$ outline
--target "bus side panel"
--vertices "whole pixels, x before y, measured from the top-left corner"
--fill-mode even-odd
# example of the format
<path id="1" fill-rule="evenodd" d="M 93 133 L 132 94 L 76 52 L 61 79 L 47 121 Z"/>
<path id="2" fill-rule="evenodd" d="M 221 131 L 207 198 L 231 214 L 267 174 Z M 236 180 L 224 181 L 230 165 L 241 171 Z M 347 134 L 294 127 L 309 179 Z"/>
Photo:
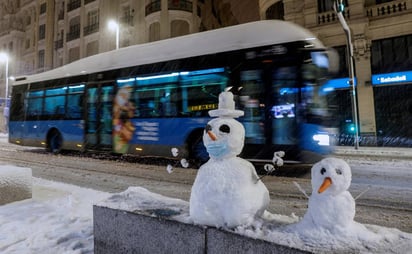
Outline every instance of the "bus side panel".
<path id="1" fill-rule="evenodd" d="M 132 122 L 135 127 L 135 131 L 131 140 L 128 145 L 128 152 L 134 154 L 147 155 L 155 154 L 159 156 L 163 156 L 172 157 L 171 148 L 178 148 L 181 152 L 178 156 L 187 156 L 186 152 L 181 150 L 185 148 L 187 139 L 191 132 L 195 130 L 195 129 L 204 128 L 210 118 L 166 118 L 160 119 L 152 118 L 154 119 L 147 118 L 149 119 L 132 119 Z M 114 145 L 119 145 L 115 143 Z"/>
<path id="2" fill-rule="evenodd" d="M 23 121 L 10 121 L 9 124 L 9 143 L 17 144 L 20 145 L 24 145 L 24 140 L 23 138 L 25 126 L 25 122 Z"/>
<path id="3" fill-rule="evenodd" d="M 62 136 L 63 140 L 63 144 L 62 148 L 69 150 L 81 150 L 83 145 L 84 136 L 83 123 L 79 120 L 52 120 L 48 121 L 25 121 L 11 122 L 10 127 L 14 129 L 11 131 L 9 136 L 10 142 L 19 144 L 27 146 L 40 147 L 47 147 L 47 135 L 51 129 L 56 129 Z"/>
<path id="4" fill-rule="evenodd" d="M 10 132 L 9 137 L 10 142 L 15 143 L 26 146 L 41 147 L 45 147 L 45 139 L 43 134 L 42 136 L 42 130 L 45 122 L 39 122 L 37 119 L 32 121 L 22 121 L 10 122 L 10 128 L 13 128 Z"/>
<path id="5" fill-rule="evenodd" d="M 54 128 L 58 130 L 62 134 L 63 142 L 62 149 L 73 150 L 82 150 L 84 146 L 84 120 L 55 120 L 53 121 L 48 121 L 43 125 L 43 129 L 41 131 L 44 138 L 46 139 L 47 135 L 50 130 Z"/>

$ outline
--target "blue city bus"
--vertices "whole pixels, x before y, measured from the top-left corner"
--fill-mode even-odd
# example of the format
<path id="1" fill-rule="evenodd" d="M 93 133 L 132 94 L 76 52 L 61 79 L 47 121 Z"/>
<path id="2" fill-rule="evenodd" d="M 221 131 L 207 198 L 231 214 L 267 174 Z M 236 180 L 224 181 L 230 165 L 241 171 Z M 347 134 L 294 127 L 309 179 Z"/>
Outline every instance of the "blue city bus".
<path id="1" fill-rule="evenodd" d="M 176 148 L 179 152 L 178 158 L 188 158 L 203 162 L 209 158 L 202 142 L 204 128 L 210 119 L 207 111 L 218 108 L 218 95 L 223 91 L 234 92 L 237 108 L 245 111 L 244 117 L 239 118 L 246 130 L 245 145 L 241 156 L 251 161 L 270 161 L 275 151 L 285 151 L 285 161 L 293 163 L 314 163 L 330 152 L 329 132 L 333 118 L 326 99 L 327 89 L 325 85 L 331 72 L 336 69 L 338 60 L 333 52 L 325 47 L 312 33 L 292 23 L 277 20 L 253 22 L 139 45 L 131 46 L 91 56 L 46 72 L 17 78 L 12 88 L 9 130 L 9 142 L 25 146 L 42 147 L 54 153 L 64 150 L 96 151 L 144 156 L 172 157 L 171 149 Z"/>

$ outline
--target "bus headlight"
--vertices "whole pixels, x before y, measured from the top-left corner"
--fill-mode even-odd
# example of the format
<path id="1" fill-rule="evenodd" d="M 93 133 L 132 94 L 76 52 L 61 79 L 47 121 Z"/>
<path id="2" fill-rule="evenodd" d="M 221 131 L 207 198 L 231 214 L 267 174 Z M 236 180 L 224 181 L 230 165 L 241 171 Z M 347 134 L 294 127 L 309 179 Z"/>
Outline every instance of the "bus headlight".
<path id="1" fill-rule="evenodd" d="M 330 144 L 330 139 L 328 134 L 316 134 L 312 136 L 313 140 L 314 140 L 318 142 L 318 145 L 323 146 L 329 146 Z"/>

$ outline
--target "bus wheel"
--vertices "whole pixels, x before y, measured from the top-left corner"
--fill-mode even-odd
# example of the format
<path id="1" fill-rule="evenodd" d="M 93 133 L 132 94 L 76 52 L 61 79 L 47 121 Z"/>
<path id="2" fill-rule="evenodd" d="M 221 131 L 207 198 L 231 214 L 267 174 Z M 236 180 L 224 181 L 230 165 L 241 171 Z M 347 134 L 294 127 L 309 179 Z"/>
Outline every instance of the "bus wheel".
<path id="1" fill-rule="evenodd" d="M 195 161 L 195 162 L 199 167 L 203 164 L 209 160 L 209 155 L 203 143 L 203 141 L 202 137 L 200 137 L 192 144 L 190 153 L 193 155 L 191 156 Z"/>
<path id="2" fill-rule="evenodd" d="M 62 137 L 59 131 L 55 130 L 51 132 L 48 137 L 48 151 L 54 154 L 58 154 L 61 150 L 62 144 Z"/>

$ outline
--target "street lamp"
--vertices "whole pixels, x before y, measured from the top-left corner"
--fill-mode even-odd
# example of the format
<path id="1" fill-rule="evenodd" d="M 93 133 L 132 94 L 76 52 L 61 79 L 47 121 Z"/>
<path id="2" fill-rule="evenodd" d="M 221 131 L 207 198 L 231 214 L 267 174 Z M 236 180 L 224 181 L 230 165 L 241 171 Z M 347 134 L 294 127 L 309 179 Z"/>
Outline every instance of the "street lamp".
<path id="1" fill-rule="evenodd" d="M 119 25 L 116 21 L 112 20 L 109 20 L 108 25 L 109 29 L 111 30 L 115 30 L 116 34 L 116 50 L 119 49 L 119 29 L 120 29 Z"/>
<path id="2" fill-rule="evenodd" d="M 351 100 L 352 102 L 352 106 L 353 122 L 355 126 L 354 131 L 355 131 L 354 142 L 354 148 L 357 149 L 359 148 L 359 135 L 357 107 L 357 103 L 355 82 L 355 74 L 354 63 L 353 48 L 351 35 L 351 31 L 342 13 L 345 7 L 342 0 L 333 0 L 333 7 L 341 24 L 346 36 L 348 53 L 349 67 L 350 83 L 352 90 Z"/>
<path id="3" fill-rule="evenodd" d="M 8 81 L 9 83 L 8 71 L 9 59 L 8 54 L 4 53 L 5 52 L 0 52 L 0 60 L 1 62 L 5 62 L 6 66 L 5 74 L 6 82 L 5 100 L 5 104 L 3 114 L 5 118 L 6 124 L 6 131 L 8 131 L 8 120 L 9 114 L 8 95 Z"/>
<path id="4" fill-rule="evenodd" d="M 8 94 L 8 79 L 9 81 L 8 72 L 9 58 L 7 54 L 3 52 L 1 52 L 0 55 L 0 60 L 1 62 L 5 62 L 6 66 L 5 74 L 6 80 L 6 85 L 5 98 L 7 102 Z"/>

